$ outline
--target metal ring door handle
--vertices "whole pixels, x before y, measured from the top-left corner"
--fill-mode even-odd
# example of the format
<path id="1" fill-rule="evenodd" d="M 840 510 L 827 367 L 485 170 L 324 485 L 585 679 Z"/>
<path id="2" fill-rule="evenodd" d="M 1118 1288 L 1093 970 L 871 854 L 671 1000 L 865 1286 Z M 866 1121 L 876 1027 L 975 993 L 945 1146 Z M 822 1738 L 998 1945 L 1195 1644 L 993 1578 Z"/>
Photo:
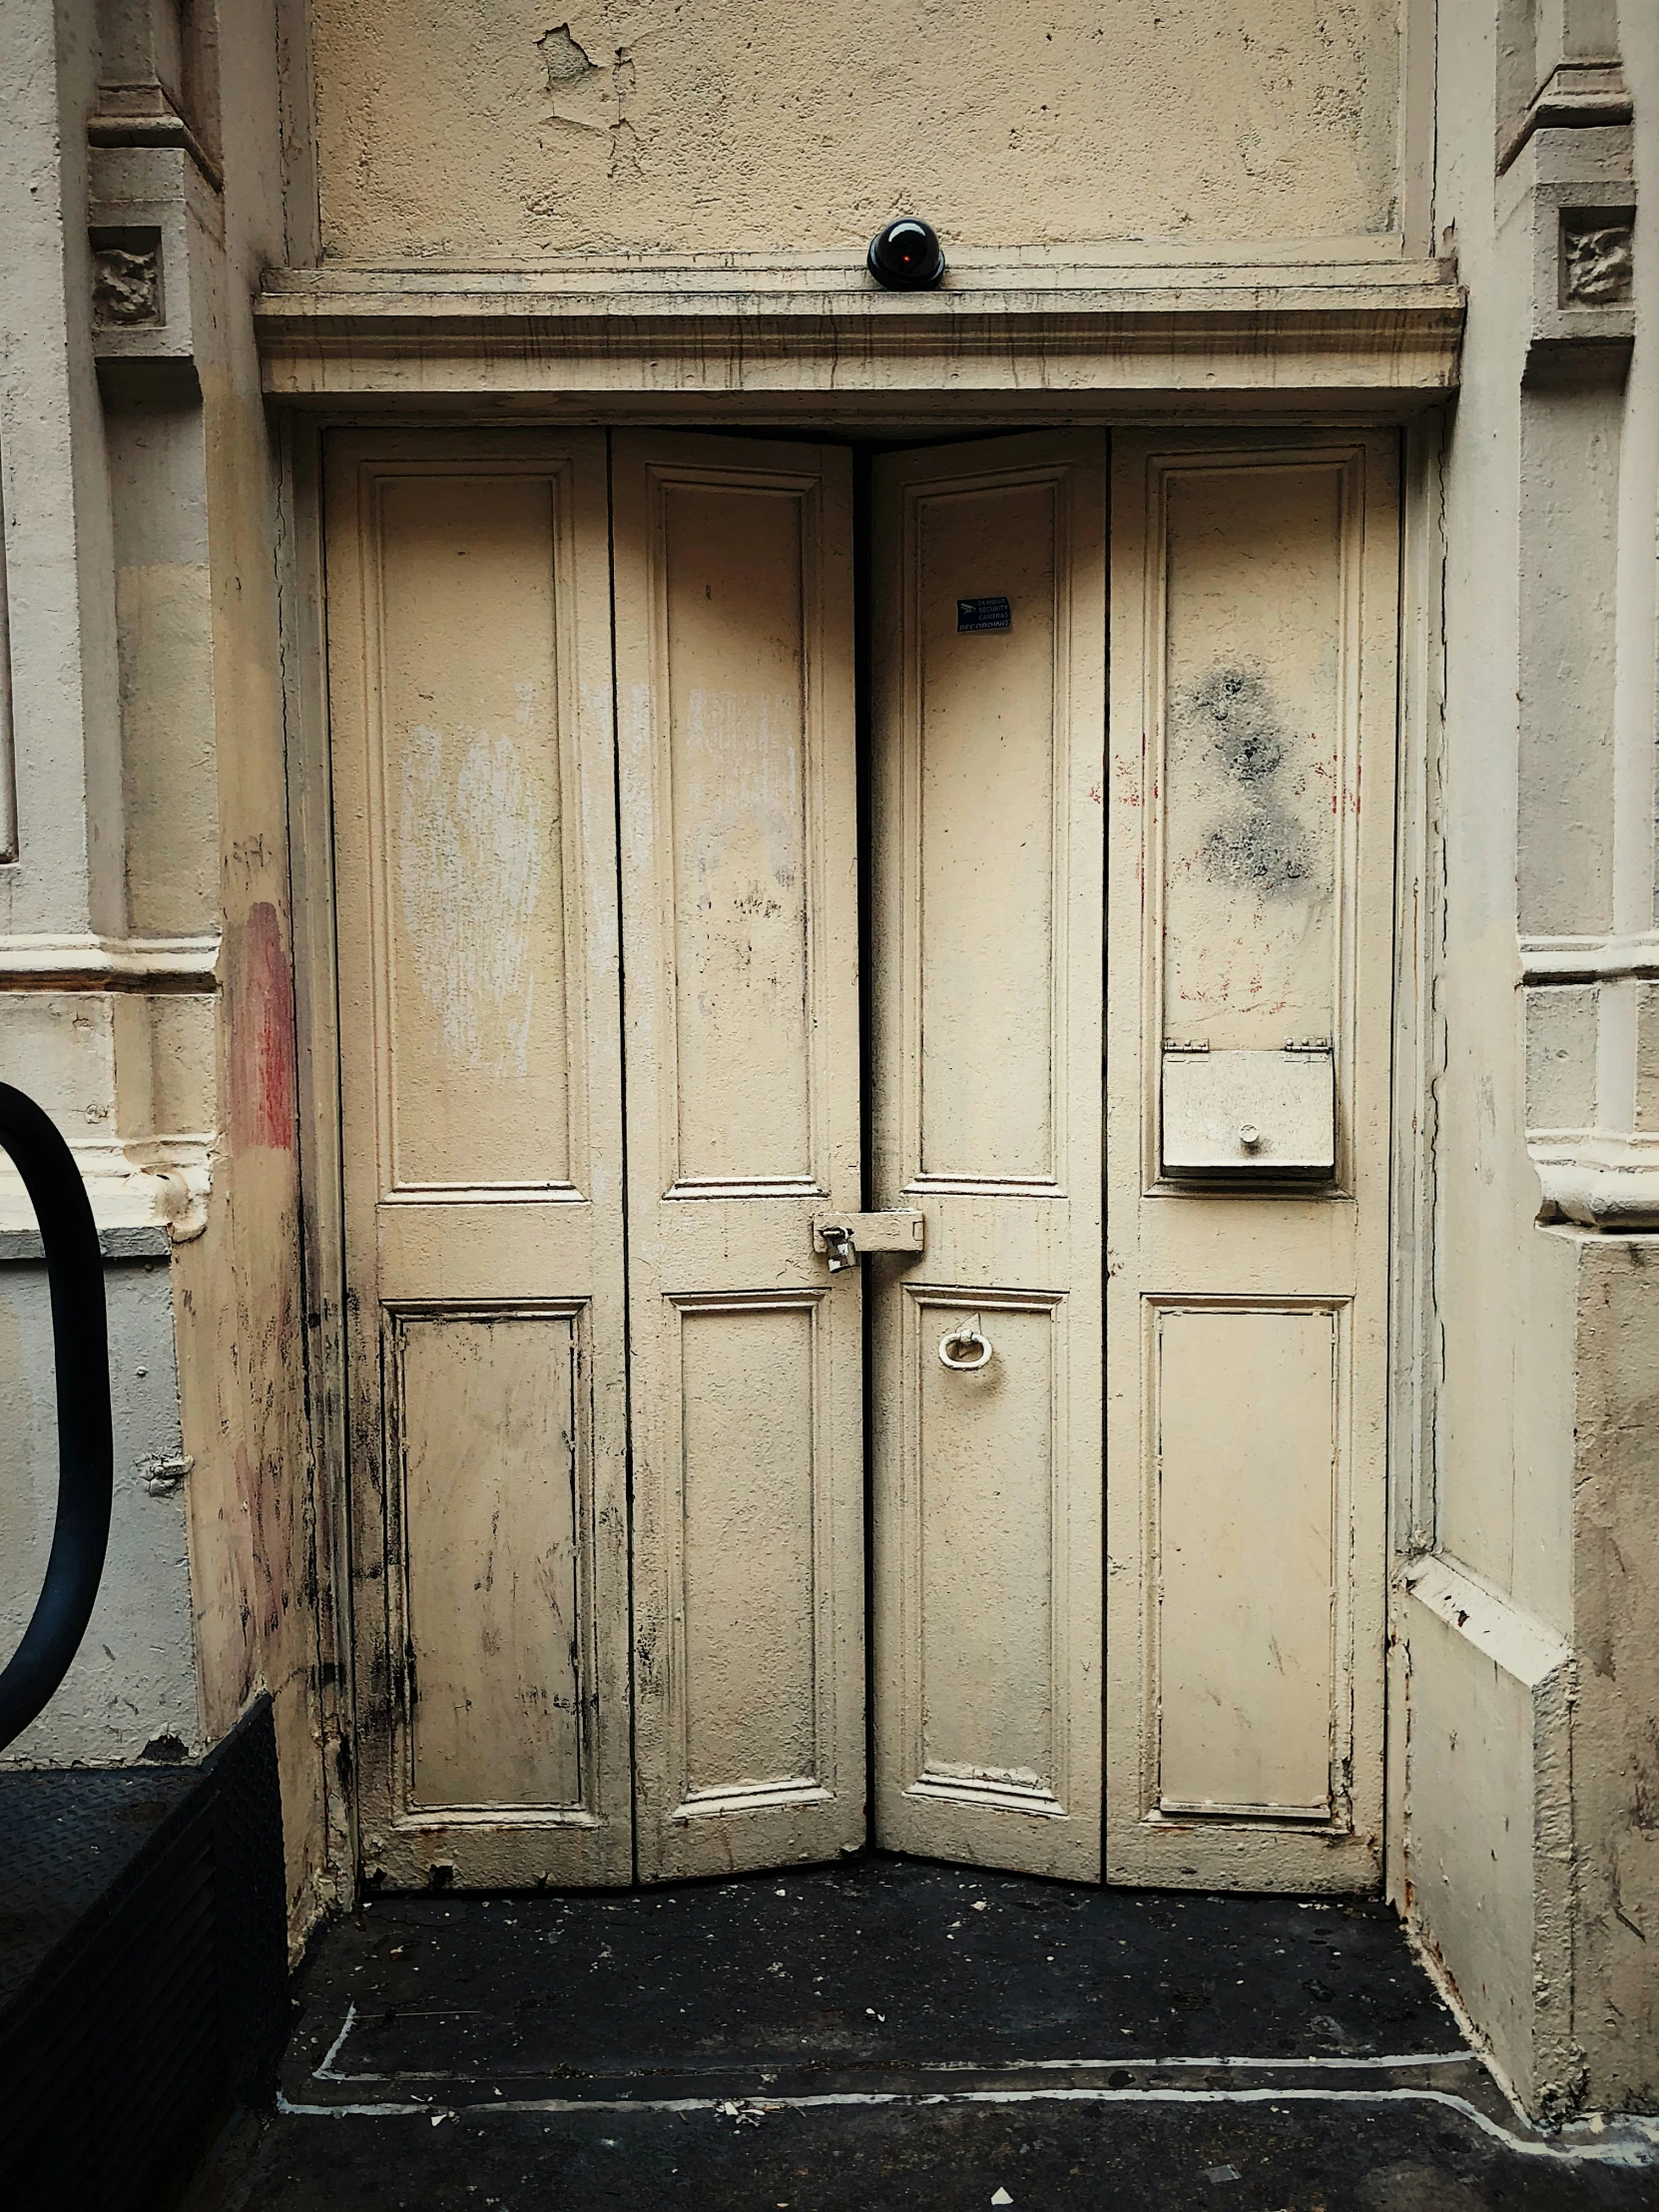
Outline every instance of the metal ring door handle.
<path id="1" fill-rule="evenodd" d="M 965 1322 L 949 1329 L 939 1342 L 938 1357 L 942 1365 L 953 1372 L 973 1372 L 983 1369 L 993 1357 L 993 1347 L 982 1331 L 979 1314 L 975 1314 Z M 957 1357 L 958 1348 L 977 1347 L 971 1357 Z"/>

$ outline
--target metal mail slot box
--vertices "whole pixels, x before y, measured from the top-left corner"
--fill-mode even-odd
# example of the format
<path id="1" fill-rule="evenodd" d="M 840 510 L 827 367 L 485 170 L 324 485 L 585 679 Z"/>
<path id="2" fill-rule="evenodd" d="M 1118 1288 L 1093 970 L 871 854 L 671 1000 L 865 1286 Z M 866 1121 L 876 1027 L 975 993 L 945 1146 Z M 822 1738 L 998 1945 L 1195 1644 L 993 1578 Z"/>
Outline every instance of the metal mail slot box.
<path id="1" fill-rule="evenodd" d="M 1336 1166 L 1334 1061 L 1329 1044 L 1274 1051 L 1166 1048 L 1163 1058 L 1162 1170 L 1168 1176 L 1231 1174 L 1330 1176 Z"/>

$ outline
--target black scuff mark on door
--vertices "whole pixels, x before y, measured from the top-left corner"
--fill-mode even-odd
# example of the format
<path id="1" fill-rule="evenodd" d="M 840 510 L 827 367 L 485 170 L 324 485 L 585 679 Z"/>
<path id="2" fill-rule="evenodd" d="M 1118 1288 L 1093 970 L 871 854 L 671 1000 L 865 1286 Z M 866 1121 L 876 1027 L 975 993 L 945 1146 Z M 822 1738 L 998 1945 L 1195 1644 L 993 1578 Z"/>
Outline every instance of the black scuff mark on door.
<path id="1" fill-rule="evenodd" d="M 1238 801 L 1207 833 L 1201 849 L 1205 871 L 1213 881 L 1273 898 L 1306 896 L 1315 870 L 1310 841 L 1285 789 L 1292 742 L 1262 672 L 1241 663 L 1219 666 L 1194 686 L 1186 699 L 1188 725 L 1201 734 L 1238 793 Z"/>

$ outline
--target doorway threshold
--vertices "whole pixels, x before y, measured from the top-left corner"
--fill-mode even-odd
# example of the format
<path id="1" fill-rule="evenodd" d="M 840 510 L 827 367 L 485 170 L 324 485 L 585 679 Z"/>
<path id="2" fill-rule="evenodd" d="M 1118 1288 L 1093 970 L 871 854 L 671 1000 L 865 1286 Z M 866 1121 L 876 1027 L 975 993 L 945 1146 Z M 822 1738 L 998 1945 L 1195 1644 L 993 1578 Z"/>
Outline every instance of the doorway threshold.
<path id="1" fill-rule="evenodd" d="M 191 2212 L 293 2212 L 338 2201 L 435 2206 L 725 2204 L 824 2212 L 846 2205 L 1257 2206 L 1428 2203 L 1371 2191 L 1378 2172 L 1417 2170 L 1469 2188 L 1468 2204 L 1625 2207 L 1653 2201 L 1642 2143 L 1545 2141 L 1518 2121 L 1409 1951 L 1391 1912 L 1372 1902 L 1105 1890 L 871 1855 L 832 1867 L 618 1893 L 380 1897 L 323 1933 L 306 1964 L 276 2111 L 251 2117 L 198 2185 Z"/>

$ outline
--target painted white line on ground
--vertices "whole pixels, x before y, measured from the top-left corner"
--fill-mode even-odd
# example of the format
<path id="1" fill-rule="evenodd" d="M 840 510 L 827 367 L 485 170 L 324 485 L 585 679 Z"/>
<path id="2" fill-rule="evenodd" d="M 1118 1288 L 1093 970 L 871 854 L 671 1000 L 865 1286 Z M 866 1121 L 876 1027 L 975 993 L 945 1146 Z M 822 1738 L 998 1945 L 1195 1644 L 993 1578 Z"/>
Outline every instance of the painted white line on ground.
<path id="1" fill-rule="evenodd" d="M 323 2080 L 340 2080 L 359 2078 L 340 2074 L 333 2070 L 333 2063 L 343 2046 L 355 2022 L 355 2002 L 349 2004 L 342 2024 L 333 2042 L 313 2072 L 312 2078 Z"/>
<path id="2" fill-rule="evenodd" d="M 1324 2102 L 1346 2104 L 1428 2103 L 1457 2112 L 1511 2152 L 1558 2162 L 1637 2168 L 1659 2165 L 1659 2122 L 1628 2115 L 1609 2125 L 1595 2142 L 1565 2143 L 1516 2134 L 1455 2093 L 1424 2087 L 1394 2086 L 1373 2089 L 1295 2087 L 1173 2088 L 1112 2088 L 1072 2087 L 924 2092 L 856 2091 L 743 2098 L 690 2097 L 662 2099 L 507 2099 L 456 2109 L 417 2101 L 321 2105 L 294 2103 L 278 2092 L 276 2109 L 283 2116 L 311 2118 L 390 2118 L 420 2116 L 431 2122 L 498 2115 L 574 2117 L 593 2112 L 717 2113 L 737 2103 L 755 2112 L 909 2105 L 917 2107 L 965 2103 L 1004 2106 L 1044 2102 L 1153 2104 Z"/>
<path id="3" fill-rule="evenodd" d="M 912 2072 L 1104 2072 L 1114 2066 L 1138 2066 L 1142 2073 L 1158 2068 L 1214 2068 L 1236 2072 L 1266 2072 L 1296 2068 L 1318 2072 L 1390 2069 L 1396 2066 L 1483 2066 L 1478 2050 L 1403 2050 L 1387 2057 L 1329 2057 L 1325 2059 L 1214 2059 L 1111 2057 L 1104 2059 L 889 2059 L 862 2052 L 839 2061 L 846 2066 L 901 2066 Z M 353 2005 L 319 2065 L 311 2069 L 311 2081 L 494 2081 L 490 2070 L 458 2072 L 446 2066 L 396 2068 L 393 2072 L 341 2072 L 333 2064 L 357 2014 Z M 711 2059 L 705 2067 L 654 2065 L 650 2072 L 758 2072 L 763 2063 L 776 2071 L 807 2060 L 773 2059 L 752 2062 L 741 2059 Z M 612 2081 L 634 2069 L 627 2066 L 594 2069 Z M 811 2060 L 820 2069 L 834 2063 L 822 2055 Z"/>

